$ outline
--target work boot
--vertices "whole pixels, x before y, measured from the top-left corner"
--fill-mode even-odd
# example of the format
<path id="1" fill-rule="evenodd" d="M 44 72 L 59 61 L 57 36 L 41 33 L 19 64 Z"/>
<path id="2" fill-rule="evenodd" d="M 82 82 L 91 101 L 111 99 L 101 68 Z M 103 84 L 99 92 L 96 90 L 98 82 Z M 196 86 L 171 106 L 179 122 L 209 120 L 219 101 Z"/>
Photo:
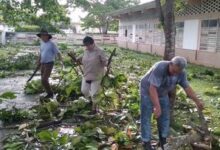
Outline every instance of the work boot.
<path id="1" fill-rule="evenodd" d="M 150 140 L 149 142 L 144 142 L 143 145 L 143 149 L 146 150 L 154 150 L 151 145 L 151 144 Z"/>
<path id="2" fill-rule="evenodd" d="M 93 114 L 97 114 L 98 112 L 97 108 L 97 104 L 94 104 L 93 102 L 92 107 L 92 112 Z"/>
<path id="3" fill-rule="evenodd" d="M 159 141 L 159 145 L 162 149 L 163 150 L 164 150 L 164 146 L 166 143 L 166 138 L 160 137 Z"/>
<path id="4" fill-rule="evenodd" d="M 160 146 L 162 150 L 164 150 L 164 146 L 166 143 L 166 138 L 162 137 L 161 125 L 159 121 L 159 118 L 157 121 L 158 132 L 159 136 L 159 146 Z"/>
<path id="5" fill-rule="evenodd" d="M 53 98 L 53 93 L 48 93 L 44 98 L 46 99 L 51 98 Z"/>

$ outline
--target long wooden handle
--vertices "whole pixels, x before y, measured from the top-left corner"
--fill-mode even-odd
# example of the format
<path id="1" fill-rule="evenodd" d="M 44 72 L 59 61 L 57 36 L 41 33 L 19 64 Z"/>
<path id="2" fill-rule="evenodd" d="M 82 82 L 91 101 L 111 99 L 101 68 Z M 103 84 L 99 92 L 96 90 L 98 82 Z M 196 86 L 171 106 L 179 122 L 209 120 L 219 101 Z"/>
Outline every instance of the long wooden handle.
<path id="1" fill-rule="evenodd" d="M 113 55 L 114 57 L 116 53 L 116 49 L 115 47 L 111 54 L 108 60 L 107 66 L 107 70 L 101 81 L 101 86 L 103 84 L 105 77 L 107 77 L 110 71 L 110 67 L 111 69 L 110 64 L 111 66 Z"/>
<path id="2" fill-rule="evenodd" d="M 83 70 L 79 62 L 78 62 L 74 53 L 68 53 L 67 52 L 68 56 L 70 56 L 73 61 L 76 62 L 76 63 L 79 68 L 81 73 L 83 74 Z"/>

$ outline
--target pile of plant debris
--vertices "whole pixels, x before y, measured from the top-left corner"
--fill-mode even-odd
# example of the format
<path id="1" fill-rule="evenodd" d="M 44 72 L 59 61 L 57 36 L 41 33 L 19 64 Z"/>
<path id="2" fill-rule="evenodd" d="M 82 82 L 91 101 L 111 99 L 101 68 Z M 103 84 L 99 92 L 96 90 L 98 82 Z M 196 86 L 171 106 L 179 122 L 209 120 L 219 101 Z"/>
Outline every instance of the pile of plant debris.
<path id="1" fill-rule="evenodd" d="M 35 68 L 37 56 L 36 51 L 32 50 L 29 50 L 29 49 L 25 47 L 21 47 L 17 46 L 18 47 L 10 46 L 9 47 L 1 48 L 0 51 L 0 78 L 5 78 L 13 74 L 17 71 L 22 70 L 27 70 Z"/>

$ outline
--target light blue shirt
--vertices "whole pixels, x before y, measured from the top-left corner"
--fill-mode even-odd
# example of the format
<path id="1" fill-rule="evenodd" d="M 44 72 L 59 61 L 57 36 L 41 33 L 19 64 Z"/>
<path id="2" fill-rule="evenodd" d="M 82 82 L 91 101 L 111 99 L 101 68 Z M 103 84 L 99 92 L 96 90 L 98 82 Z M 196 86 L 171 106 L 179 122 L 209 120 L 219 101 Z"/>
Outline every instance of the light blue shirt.
<path id="1" fill-rule="evenodd" d="M 141 80 L 141 94 L 144 95 L 149 95 L 149 89 L 150 85 L 155 85 L 153 86 L 157 87 L 157 90 L 159 97 L 167 96 L 168 92 L 175 88 L 176 84 L 178 84 L 183 88 L 185 89 L 186 88 L 190 85 L 189 84 L 187 80 L 187 76 L 185 71 L 184 71 L 178 75 L 173 76 L 169 75 L 168 69 L 170 62 L 171 61 L 161 61 L 152 66 L 152 67 L 144 76 Z"/>
<path id="2" fill-rule="evenodd" d="M 41 59 L 40 62 L 42 63 L 46 63 L 55 61 L 55 56 L 56 58 L 57 53 L 59 53 L 59 51 L 55 43 L 54 43 L 50 40 L 47 42 L 43 42 L 42 40 L 40 47 L 40 55 Z"/>

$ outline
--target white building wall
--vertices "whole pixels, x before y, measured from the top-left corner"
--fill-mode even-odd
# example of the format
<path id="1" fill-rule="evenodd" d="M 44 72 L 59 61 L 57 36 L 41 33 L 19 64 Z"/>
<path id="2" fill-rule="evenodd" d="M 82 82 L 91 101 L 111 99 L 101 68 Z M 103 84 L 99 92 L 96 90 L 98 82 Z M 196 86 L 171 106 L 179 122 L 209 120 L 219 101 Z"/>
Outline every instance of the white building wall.
<path id="1" fill-rule="evenodd" d="M 145 29 L 146 24 L 147 26 L 150 22 L 152 27 L 155 22 L 155 20 L 150 20 L 144 19 L 146 20 L 133 19 L 135 20 L 120 20 L 119 27 L 119 39 L 123 41 L 125 40 L 133 42 L 133 43 L 142 41 L 143 42 L 144 42 L 147 35 L 147 37 L 150 36 L 152 39 L 152 35 L 150 35 L 152 32 L 151 30 L 150 34 L 148 34 L 148 30 L 150 29 Z M 125 30 L 127 30 L 127 39 L 125 36 Z M 140 29 L 140 25 L 143 26 L 144 28 Z M 141 40 L 140 38 L 141 36 Z M 149 42 L 149 39 L 148 40 Z"/>
<path id="2" fill-rule="evenodd" d="M 200 20 L 185 20 L 184 23 L 184 28 L 183 43 L 183 47 L 184 49 L 197 50 L 198 48 L 199 36 L 200 32 L 199 28 L 200 30 Z"/>
<path id="3" fill-rule="evenodd" d="M 145 12 L 141 13 L 137 13 L 130 15 L 128 14 L 120 18 L 119 23 L 119 36 L 118 40 L 125 41 L 134 42 L 132 43 L 139 42 L 145 42 L 145 38 L 146 38 L 147 31 L 144 29 L 146 25 L 152 22 L 152 20 L 156 20 L 154 19 L 158 17 L 154 16 L 156 15 L 154 11 L 150 11 L 147 13 Z M 125 37 L 125 32 L 127 29 L 127 37 Z M 140 26 L 142 27 L 140 30 Z M 150 37 L 152 36 L 150 35 L 149 35 Z"/>

